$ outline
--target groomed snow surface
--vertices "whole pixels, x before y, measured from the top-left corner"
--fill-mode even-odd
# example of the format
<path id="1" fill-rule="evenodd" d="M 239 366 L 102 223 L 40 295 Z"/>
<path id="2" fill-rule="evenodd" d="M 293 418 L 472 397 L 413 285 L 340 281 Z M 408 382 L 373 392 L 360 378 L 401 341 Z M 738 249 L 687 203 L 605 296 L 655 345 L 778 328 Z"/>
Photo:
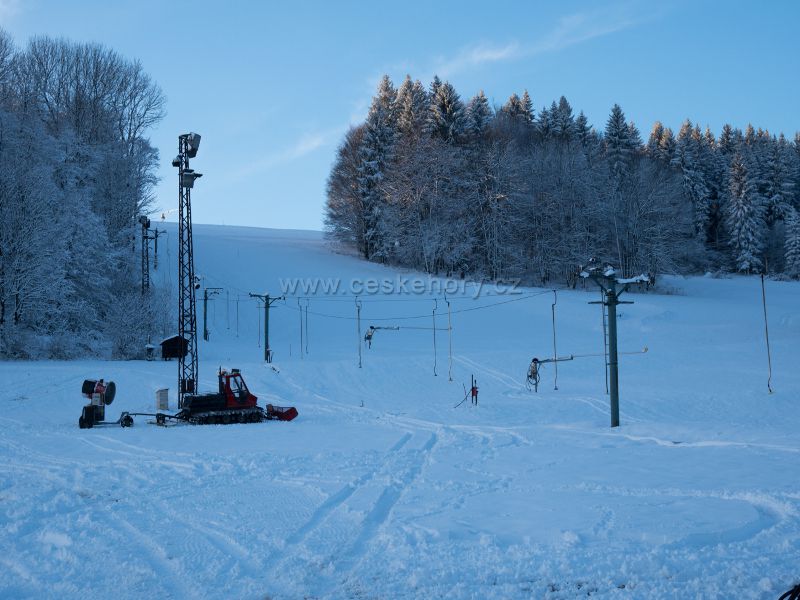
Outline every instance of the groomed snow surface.
<path id="1" fill-rule="evenodd" d="M 438 295 L 436 377 L 434 371 L 432 296 L 396 294 L 363 296 L 360 326 L 402 326 L 400 330 L 378 330 L 359 370 L 354 297 L 316 297 L 310 301 L 301 358 L 298 298 L 274 304 L 269 327 L 276 371 L 262 363 L 258 302 L 245 299 L 247 292 L 280 294 L 279 277 L 340 277 L 347 287 L 351 279 L 414 277 L 333 252 L 319 234 L 227 227 L 195 226 L 196 269 L 207 285 L 225 288 L 208 305 L 210 342 L 199 342 L 201 390 L 214 390 L 218 366 L 238 367 L 261 404 L 296 405 L 300 416 L 291 423 L 158 427 L 137 416 L 135 427 L 78 430 L 82 379 L 103 377 L 117 383 L 117 397 L 106 413 L 115 420 L 121 411 L 154 411 L 156 389 L 168 387 L 174 409 L 177 362 L 0 362 L 0 596 L 6 598 L 426 598 L 776 598 L 800 579 L 800 439 L 800 284 L 767 281 L 775 394 L 768 394 L 760 281 L 754 277 L 661 279 L 658 294 L 631 294 L 619 309 L 620 351 L 650 350 L 621 357 L 621 427 L 611 430 L 602 356 L 559 363 L 557 391 L 554 364 L 545 365 L 538 394 L 525 388 L 525 374 L 531 358 L 553 356 L 552 292 L 525 288 L 518 297 L 487 290 L 475 300 L 472 287 L 452 296 L 452 382 L 448 380 L 447 304 Z M 597 289 L 558 292 L 556 308 L 558 355 L 603 352 Z M 169 242 L 161 244 L 156 280 L 176 286 L 175 227 L 169 227 Z M 480 388 L 478 406 L 460 402 L 473 373 Z"/>

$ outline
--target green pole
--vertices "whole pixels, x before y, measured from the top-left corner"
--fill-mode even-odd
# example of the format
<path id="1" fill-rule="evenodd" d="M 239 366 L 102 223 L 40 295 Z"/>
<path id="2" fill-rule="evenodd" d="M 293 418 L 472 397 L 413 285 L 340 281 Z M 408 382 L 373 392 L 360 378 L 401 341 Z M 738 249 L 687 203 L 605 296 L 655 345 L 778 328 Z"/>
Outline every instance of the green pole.
<path id="1" fill-rule="evenodd" d="M 207 318 L 207 310 L 208 290 L 204 288 L 203 309 L 203 339 L 208 342 Z"/>
<path id="2" fill-rule="evenodd" d="M 610 286 L 606 293 L 606 305 L 608 309 L 609 341 L 609 361 L 610 383 L 610 397 L 611 427 L 615 427 L 619 426 L 619 401 L 618 368 L 617 331 L 616 309 L 618 301 L 615 282 L 610 282 Z"/>
<path id="3" fill-rule="evenodd" d="M 267 293 L 265 297 L 264 308 L 265 313 L 264 324 L 264 329 L 265 345 L 264 354 L 265 362 L 271 362 L 270 358 L 269 337 L 269 319 L 270 297 Z"/>

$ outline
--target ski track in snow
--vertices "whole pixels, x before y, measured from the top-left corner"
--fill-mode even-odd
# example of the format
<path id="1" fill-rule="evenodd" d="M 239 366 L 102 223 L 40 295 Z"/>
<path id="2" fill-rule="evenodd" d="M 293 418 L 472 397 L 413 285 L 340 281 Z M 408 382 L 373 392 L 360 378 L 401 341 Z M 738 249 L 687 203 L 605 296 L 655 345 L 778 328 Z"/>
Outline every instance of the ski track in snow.
<path id="1" fill-rule="evenodd" d="M 324 565 L 324 574 L 313 585 L 323 596 L 336 595 L 336 591 L 347 585 L 353 571 L 357 569 L 374 538 L 388 520 L 393 508 L 417 479 L 438 442 L 437 433 L 431 433 L 425 443 L 416 449 L 407 447 L 418 436 L 408 431 L 388 450 L 382 458 L 360 476 L 327 497 L 304 523 L 288 537 L 280 553 L 282 557 L 273 564 L 267 564 L 266 571 L 274 573 L 278 577 L 293 563 L 308 563 Z M 351 531 L 343 532 L 328 528 L 326 523 L 338 512 L 364 515 Z M 355 509 L 347 506 L 349 500 L 355 497 L 368 503 L 368 508 Z M 314 543 L 309 543 L 310 538 L 314 538 Z"/>
<path id="2" fill-rule="evenodd" d="M 480 373 L 485 373 L 492 378 L 505 385 L 510 389 L 515 390 L 524 390 L 524 383 L 515 380 L 511 377 L 504 373 L 495 369 L 490 368 L 485 365 L 476 362 L 462 355 L 454 355 L 452 359 L 476 370 Z"/>
<path id="3" fill-rule="evenodd" d="M 378 471 L 384 464 L 380 464 L 353 481 L 348 483 L 322 503 L 307 522 L 285 540 L 288 545 L 294 545 L 302 541 L 310 531 L 318 527 L 323 520 L 334 510 L 347 500 L 351 495 L 375 477 Z M 412 438 L 412 433 L 406 433 L 400 439 L 388 452 L 388 456 L 400 451 L 403 446 Z"/>
<path id="4" fill-rule="evenodd" d="M 433 434 L 420 450 L 414 452 L 405 465 L 400 465 L 399 471 L 401 475 L 394 475 L 390 484 L 384 487 L 378 499 L 363 521 L 362 529 L 357 538 L 350 548 L 338 562 L 336 570 L 347 573 L 351 571 L 363 556 L 367 545 L 379 529 L 387 520 L 393 507 L 399 500 L 408 487 L 412 485 L 420 473 L 428 456 L 436 445 L 437 435 Z"/>

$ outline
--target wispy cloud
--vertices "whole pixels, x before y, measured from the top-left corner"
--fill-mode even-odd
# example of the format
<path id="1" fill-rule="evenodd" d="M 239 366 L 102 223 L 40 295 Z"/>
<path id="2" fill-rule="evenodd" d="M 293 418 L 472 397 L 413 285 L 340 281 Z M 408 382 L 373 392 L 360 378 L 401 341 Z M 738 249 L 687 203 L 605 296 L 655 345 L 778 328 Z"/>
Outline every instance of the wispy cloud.
<path id="1" fill-rule="evenodd" d="M 332 143 L 337 142 L 347 128 L 341 126 L 304 134 L 293 143 L 280 150 L 258 157 L 248 163 L 243 165 L 230 176 L 234 179 L 240 179 L 258 172 L 266 171 L 287 164 L 304 157 Z"/>
<path id="2" fill-rule="evenodd" d="M 446 78 L 469 69 L 479 67 L 490 63 L 518 58 L 521 54 L 521 47 L 516 41 L 507 44 L 498 46 L 485 43 L 463 49 L 455 56 L 451 58 L 441 58 L 437 59 L 434 71 L 442 77 Z"/>
<path id="3" fill-rule="evenodd" d="M 539 41 L 529 46 L 525 55 L 529 56 L 558 51 L 577 44 L 624 30 L 642 23 L 653 17 L 638 15 L 627 4 L 615 7 L 599 9 L 575 14 L 564 17 L 559 20 L 555 28 Z"/>
<path id="4" fill-rule="evenodd" d="M 462 48 L 455 56 L 448 58 L 440 57 L 434 60 L 432 67 L 425 70 L 446 78 L 462 72 L 496 63 L 523 59 L 560 51 L 596 38 L 609 35 L 638 25 L 658 16 L 656 12 L 644 16 L 631 4 L 620 5 L 576 13 L 560 18 L 550 30 L 537 40 L 524 43 L 514 41 L 503 44 L 482 43 Z"/>

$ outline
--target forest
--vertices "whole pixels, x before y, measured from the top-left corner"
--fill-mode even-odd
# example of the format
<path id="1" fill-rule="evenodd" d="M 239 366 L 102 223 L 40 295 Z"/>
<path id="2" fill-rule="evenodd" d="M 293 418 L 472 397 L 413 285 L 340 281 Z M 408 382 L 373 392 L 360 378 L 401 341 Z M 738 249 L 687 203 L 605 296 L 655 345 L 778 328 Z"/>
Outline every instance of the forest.
<path id="1" fill-rule="evenodd" d="M 158 153 L 146 136 L 149 129 L 164 117 L 165 96 L 140 65 L 103 46 L 42 37 L 34 38 L 23 48 L 17 48 L 8 34 L 0 29 L 0 357 L 69 358 L 77 356 L 128 358 L 143 355 L 146 342 L 156 329 L 163 330 L 164 302 L 141 293 L 137 219 L 153 208 L 153 190 Z"/>
<path id="2" fill-rule="evenodd" d="M 749 125 L 743 130 L 726 124 L 718 135 L 687 119 L 676 132 L 656 121 L 646 139 L 616 104 L 601 131 L 591 125 L 582 111 L 577 116 L 564 96 L 537 111 L 528 92 L 512 95 L 502 107 L 491 106 L 483 91 L 465 102 L 451 84 L 436 77 L 427 89 L 408 75 L 397 89 L 386 75 L 381 80 L 365 121 L 345 133 L 327 182 L 326 230 L 333 239 L 356 248 L 364 259 L 447 275 L 494 280 L 515 279 L 534 284 L 575 284 L 577 269 L 591 258 L 614 266 L 624 274 L 765 273 L 777 277 L 800 277 L 800 133 L 792 140 Z"/>

